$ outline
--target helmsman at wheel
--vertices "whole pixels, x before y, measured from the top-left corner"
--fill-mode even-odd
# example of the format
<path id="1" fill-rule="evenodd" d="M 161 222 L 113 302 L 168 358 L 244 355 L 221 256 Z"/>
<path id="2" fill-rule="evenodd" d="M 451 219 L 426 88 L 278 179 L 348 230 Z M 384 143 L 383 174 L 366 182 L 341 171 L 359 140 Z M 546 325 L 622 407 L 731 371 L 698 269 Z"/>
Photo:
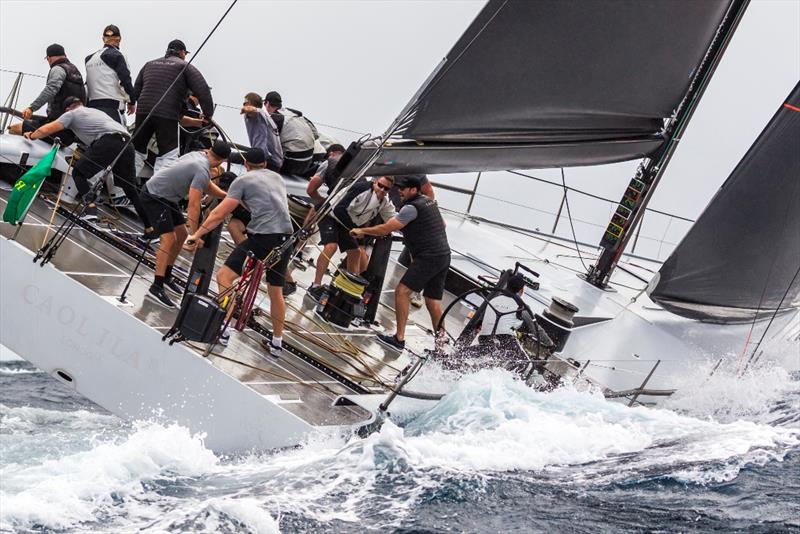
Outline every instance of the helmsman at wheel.
<path id="1" fill-rule="evenodd" d="M 246 173 L 233 180 L 228 190 L 227 196 L 207 217 L 186 243 L 202 245 L 202 237 L 210 232 L 242 203 L 246 205 L 251 215 L 247 227 L 247 239 L 237 245 L 216 275 L 220 294 L 230 288 L 242 273 L 248 253 L 252 252 L 257 259 L 264 260 L 273 249 L 282 245 L 290 236 L 293 230 L 289 212 L 285 184 L 281 176 L 275 172 L 266 169 L 266 154 L 259 148 L 251 148 L 245 154 Z M 270 313 L 273 329 L 273 337 L 269 349 L 272 356 L 278 357 L 282 350 L 282 340 L 285 317 L 285 305 L 283 290 L 287 266 L 291 256 L 291 247 L 276 262 L 266 265 L 266 279 L 270 304 Z"/>
<path id="2" fill-rule="evenodd" d="M 435 331 L 442 315 L 441 302 L 444 292 L 445 281 L 450 264 L 450 249 L 446 233 L 444 221 L 434 200 L 420 193 L 422 185 L 420 178 L 410 174 L 396 184 L 403 203 L 397 215 L 383 224 L 371 227 L 352 229 L 351 234 L 356 237 L 365 235 L 382 236 L 398 230 L 402 232 L 413 259 L 395 290 L 396 332 L 393 336 L 379 334 L 378 339 L 383 343 L 397 350 L 403 350 L 405 346 L 405 330 L 409 313 L 410 298 L 412 291 L 422 291 L 429 314 Z"/>

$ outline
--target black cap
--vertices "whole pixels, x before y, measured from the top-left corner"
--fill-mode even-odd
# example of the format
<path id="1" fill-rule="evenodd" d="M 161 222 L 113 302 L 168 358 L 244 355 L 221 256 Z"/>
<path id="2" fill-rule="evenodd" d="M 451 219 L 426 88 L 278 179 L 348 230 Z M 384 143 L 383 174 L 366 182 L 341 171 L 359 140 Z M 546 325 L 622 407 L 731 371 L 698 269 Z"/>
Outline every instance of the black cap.
<path id="1" fill-rule="evenodd" d="M 83 101 L 78 97 L 74 96 L 70 96 L 64 99 L 63 105 L 64 109 L 65 109 L 74 104 L 77 103 L 83 104 Z"/>
<path id="2" fill-rule="evenodd" d="M 186 48 L 185 44 L 180 39 L 173 39 L 168 45 L 167 49 L 172 50 L 176 52 L 184 51 L 190 53 Z"/>
<path id="3" fill-rule="evenodd" d="M 66 56 L 65 50 L 63 46 L 59 44 L 52 44 L 46 48 L 46 57 L 62 56 Z"/>
<path id="4" fill-rule="evenodd" d="M 276 91 L 271 91 L 266 94 L 265 99 L 263 100 L 279 108 L 282 107 L 282 99 L 280 94 Z"/>
<path id="5" fill-rule="evenodd" d="M 522 274 L 518 273 L 510 276 L 507 282 L 507 288 L 510 292 L 514 293 L 518 293 L 525 286 L 525 282 L 524 278 Z"/>
<path id="6" fill-rule="evenodd" d="M 422 185 L 422 181 L 420 175 L 404 175 L 400 176 L 397 176 L 395 180 L 395 184 L 397 188 L 415 188 L 419 189 Z"/>
<path id="7" fill-rule="evenodd" d="M 339 152 L 343 153 L 347 150 L 343 147 L 343 145 L 336 143 L 330 145 L 326 151 L 327 156 L 328 155 L 329 157 L 331 153 L 335 152 Z"/>
<path id="8" fill-rule="evenodd" d="M 120 37 L 121 35 L 119 28 L 115 25 L 111 24 L 107 26 L 106 26 L 103 32 L 103 36 L 106 37 Z"/>
<path id="9" fill-rule="evenodd" d="M 262 148 L 255 147 L 247 150 L 244 155 L 244 160 L 248 163 L 256 165 L 262 164 L 266 162 L 266 156 Z"/>
<path id="10" fill-rule="evenodd" d="M 229 144 L 221 140 L 217 140 L 214 144 L 211 150 L 215 155 L 222 159 L 226 159 L 230 156 L 231 150 Z"/>

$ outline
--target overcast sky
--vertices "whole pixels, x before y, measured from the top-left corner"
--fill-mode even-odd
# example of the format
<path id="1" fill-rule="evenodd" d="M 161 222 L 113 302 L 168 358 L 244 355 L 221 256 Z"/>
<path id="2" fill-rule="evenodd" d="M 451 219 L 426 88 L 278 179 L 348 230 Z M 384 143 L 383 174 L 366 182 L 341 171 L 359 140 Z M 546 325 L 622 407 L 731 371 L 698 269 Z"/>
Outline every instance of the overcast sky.
<path id="1" fill-rule="evenodd" d="M 238 106 L 245 92 L 279 90 L 286 105 L 299 109 L 316 122 L 360 132 L 382 133 L 483 6 L 484 1 L 240 1 L 194 62 L 212 86 L 216 103 Z M 753 0 L 675 155 L 651 206 L 696 218 L 800 77 L 800 0 Z M 227 7 L 228 2 L 206 1 L 181 2 L 115 1 L 0 1 L 0 68 L 46 75 L 45 48 L 55 41 L 65 46 L 68 56 L 83 70 L 83 58 L 101 46 L 100 33 L 111 22 L 122 28 L 122 45 L 135 75 L 145 61 L 162 56 L 169 40 L 180 37 L 193 52 Z M 480 192 L 549 211 L 556 210 L 559 193 L 508 177 L 483 177 Z M 591 169 L 567 169 L 568 184 L 618 199 L 636 167 L 635 162 Z M 552 216 L 479 197 L 473 210 L 525 226 L 548 228 L 552 223 Z M 573 199 L 573 215 L 605 224 L 606 208 Z M 219 108 L 216 117 L 235 138 L 246 139 L 237 111 Z M 687 227 L 652 219 L 650 233 L 676 241 Z M 25 78 L 20 108 L 28 104 L 43 86 L 43 79 Z M 577 222 L 578 238 L 597 243 L 601 228 Z M 14 76 L 4 71 L 0 75 L 0 97 L 6 98 Z M 463 175 L 446 179 L 467 188 L 473 184 L 475 175 Z M 323 126 L 324 130 L 347 142 L 357 135 Z M 450 205 L 465 207 L 466 200 L 447 195 Z M 557 181 L 559 175 L 553 170 L 534 173 Z"/>

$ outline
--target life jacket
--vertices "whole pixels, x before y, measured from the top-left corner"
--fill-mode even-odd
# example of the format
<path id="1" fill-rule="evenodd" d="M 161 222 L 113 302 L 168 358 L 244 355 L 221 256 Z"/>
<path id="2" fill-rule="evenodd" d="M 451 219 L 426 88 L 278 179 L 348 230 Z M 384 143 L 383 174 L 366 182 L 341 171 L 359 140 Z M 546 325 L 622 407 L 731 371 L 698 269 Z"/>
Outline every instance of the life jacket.
<path id="1" fill-rule="evenodd" d="M 68 97 L 73 96 L 80 98 L 82 102 L 86 103 L 86 93 L 82 76 L 77 67 L 66 58 L 55 61 L 51 66 L 51 69 L 59 66 L 65 70 L 67 76 L 59 90 L 53 98 L 48 108 L 48 120 L 52 121 L 61 116 L 64 112 L 64 102 Z"/>
<path id="2" fill-rule="evenodd" d="M 415 198 L 405 203 L 415 206 L 417 213 L 417 217 L 402 229 L 405 242 L 413 257 L 424 256 L 435 256 L 449 254 L 450 250 L 447 238 L 444 221 L 434 200 L 419 193 Z"/>
<path id="3" fill-rule="evenodd" d="M 86 80 L 89 101 L 95 100 L 108 99 L 117 101 L 121 103 L 129 101 L 129 96 L 122 87 L 117 72 L 104 61 L 101 56 L 107 51 L 109 47 L 105 46 L 88 57 L 85 62 L 87 75 Z M 127 65 L 127 60 L 123 54 L 115 49 L 123 58 Z"/>

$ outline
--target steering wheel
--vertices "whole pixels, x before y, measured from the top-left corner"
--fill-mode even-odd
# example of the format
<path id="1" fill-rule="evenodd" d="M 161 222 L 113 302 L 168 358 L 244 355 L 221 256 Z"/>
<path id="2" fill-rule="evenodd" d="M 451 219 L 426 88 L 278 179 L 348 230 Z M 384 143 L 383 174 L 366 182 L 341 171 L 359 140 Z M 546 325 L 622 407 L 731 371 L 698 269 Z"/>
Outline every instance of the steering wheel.
<path id="1" fill-rule="evenodd" d="M 478 307 L 479 310 L 484 304 L 495 313 L 496 318 L 491 337 L 495 337 L 497 325 L 503 316 L 511 314 L 527 313 L 532 317 L 533 313 L 529 306 L 525 303 L 519 295 L 508 290 L 494 287 L 478 287 L 464 292 L 451 302 L 445 309 L 436 327 L 436 333 L 437 337 L 445 335 L 451 340 L 455 348 L 462 348 L 470 345 L 480 330 L 476 327 L 482 323 L 483 317 L 472 316 L 456 338 L 444 328 L 445 320 L 456 304 L 463 301 L 468 303 L 467 296 L 478 295 L 483 301 Z M 501 311 L 491 301 L 499 297 L 506 297 L 512 299 L 517 306 L 515 310 Z M 441 344 L 437 344 L 435 351 L 441 355 L 442 349 Z"/>

